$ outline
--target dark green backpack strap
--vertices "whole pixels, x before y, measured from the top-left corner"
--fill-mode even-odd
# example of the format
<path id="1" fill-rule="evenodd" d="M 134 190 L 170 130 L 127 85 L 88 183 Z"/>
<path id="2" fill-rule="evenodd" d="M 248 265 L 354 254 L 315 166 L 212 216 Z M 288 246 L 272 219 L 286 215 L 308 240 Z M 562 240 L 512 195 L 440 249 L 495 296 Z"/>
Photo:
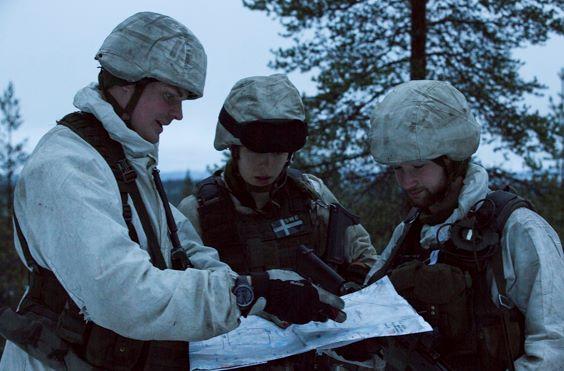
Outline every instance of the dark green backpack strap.
<path id="1" fill-rule="evenodd" d="M 503 266 L 501 258 L 501 240 L 506 222 L 512 213 L 519 208 L 527 208 L 533 210 L 535 209 L 531 202 L 519 196 L 514 193 L 502 190 L 496 190 L 488 194 L 481 206 L 476 212 L 478 220 L 478 224 L 483 224 L 490 228 L 492 227 L 491 222 L 493 222 L 496 233 L 499 237 L 498 248 L 492 258 L 491 264 L 500 296 L 500 307 L 508 307 L 506 292 L 506 285 L 503 272 Z"/>
<path id="2" fill-rule="evenodd" d="M 488 194 L 485 200 L 483 207 L 487 209 L 488 207 L 487 203 L 489 202 L 494 206 L 495 223 L 495 227 L 500 236 L 502 235 L 505 224 L 507 220 L 514 211 L 519 208 L 527 208 L 534 211 L 535 209 L 533 205 L 529 200 L 525 199 L 514 193 L 502 190 L 496 190 Z M 477 213 L 481 213 L 479 209 Z"/>
<path id="3" fill-rule="evenodd" d="M 245 246 L 240 238 L 236 223 L 237 217 L 235 206 L 225 183 L 221 175 L 222 171 L 218 170 L 214 174 L 198 183 L 195 194 L 198 204 L 198 212 L 203 241 L 205 245 L 212 246 L 217 249 L 221 259 L 228 262 L 233 269 L 238 269 L 242 271 L 247 271 L 248 269 L 245 257 Z"/>
<path id="4" fill-rule="evenodd" d="M 74 112 L 59 120 L 58 124 L 66 126 L 78 135 L 100 153 L 110 167 L 115 177 L 122 198 L 123 216 L 132 240 L 139 243 L 138 237 L 132 222 L 132 216 L 130 207 L 127 201 L 129 195 L 132 200 L 139 217 L 148 242 L 148 251 L 153 265 L 161 269 L 166 269 L 166 264 L 148 213 L 135 180 L 137 175 L 125 156 L 122 145 L 118 142 L 111 139 L 109 135 L 102 125 L 93 115 L 83 112 Z"/>
<path id="5" fill-rule="evenodd" d="M 507 363 L 508 370 L 515 370 L 513 361 L 517 356 L 512 354 L 510 334 L 509 333 L 510 313 L 512 308 L 512 304 L 506 292 L 506 281 L 504 276 L 502 256 L 501 240 L 506 222 L 512 213 L 519 208 L 535 209 L 531 202 L 511 192 L 501 190 L 497 190 L 488 194 L 484 203 L 482 214 L 493 208 L 493 214 L 495 222 L 495 229 L 498 234 L 500 243 L 491 260 L 491 266 L 498 291 L 498 306 L 503 327 L 504 345 L 506 353 Z M 480 215 L 480 208 L 478 211 L 478 218 Z"/>

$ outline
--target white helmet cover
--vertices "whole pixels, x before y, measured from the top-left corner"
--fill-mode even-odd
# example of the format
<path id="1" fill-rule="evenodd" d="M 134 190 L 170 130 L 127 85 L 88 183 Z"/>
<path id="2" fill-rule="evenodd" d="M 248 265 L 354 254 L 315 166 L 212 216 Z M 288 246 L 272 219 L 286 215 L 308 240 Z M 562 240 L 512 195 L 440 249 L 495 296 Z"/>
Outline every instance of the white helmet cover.
<path id="1" fill-rule="evenodd" d="M 119 24 L 107 37 L 95 57 L 100 62 L 101 66 L 113 75 L 129 82 L 136 82 L 145 78 L 153 78 L 165 83 L 184 89 L 189 93 L 189 98 L 194 99 L 202 97 L 205 82 L 207 61 L 206 54 L 201 43 L 191 31 L 179 22 L 168 16 L 150 12 L 140 12 L 131 16 Z"/>
<path id="2" fill-rule="evenodd" d="M 223 107 L 238 123 L 260 120 L 276 119 L 305 121 L 305 111 L 299 91 L 284 74 L 275 74 L 268 76 L 258 76 L 241 79 L 233 86 L 224 103 Z M 233 135 L 218 121 L 216 128 L 214 143 L 215 149 L 219 151 L 226 149 L 233 145 L 242 145 L 241 141 Z"/>
<path id="3" fill-rule="evenodd" d="M 454 161 L 460 161 L 469 158 L 478 149 L 480 138 L 480 126 L 475 119 L 463 94 L 447 82 L 428 80 L 415 80 L 398 85 L 389 92 L 382 101 L 375 106 L 371 120 L 370 140 L 371 152 L 377 162 L 384 164 L 393 165 L 405 162 L 435 159 L 443 155 Z"/>

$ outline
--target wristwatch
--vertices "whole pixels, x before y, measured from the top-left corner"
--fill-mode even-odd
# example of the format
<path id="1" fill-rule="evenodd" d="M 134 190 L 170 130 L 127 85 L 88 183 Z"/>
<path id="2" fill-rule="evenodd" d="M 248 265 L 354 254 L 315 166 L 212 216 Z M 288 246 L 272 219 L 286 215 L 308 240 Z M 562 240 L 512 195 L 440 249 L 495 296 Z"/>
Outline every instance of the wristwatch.
<path id="1" fill-rule="evenodd" d="M 244 276 L 238 276 L 235 281 L 235 285 L 232 290 L 232 292 L 236 297 L 236 302 L 239 307 L 242 311 L 248 309 L 253 303 L 255 298 L 254 296 L 254 292 L 252 287 Z"/>

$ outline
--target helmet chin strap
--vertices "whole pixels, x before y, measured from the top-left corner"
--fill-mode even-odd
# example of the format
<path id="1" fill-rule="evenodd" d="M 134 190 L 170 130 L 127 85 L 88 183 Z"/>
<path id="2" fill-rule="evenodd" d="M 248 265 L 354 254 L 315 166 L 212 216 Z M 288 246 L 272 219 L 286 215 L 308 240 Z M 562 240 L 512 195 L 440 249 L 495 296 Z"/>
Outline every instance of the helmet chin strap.
<path id="1" fill-rule="evenodd" d="M 134 110 L 147 85 L 152 82 L 157 80 L 150 78 L 146 78 L 132 84 L 134 85 L 134 90 L 132 95 L 127 103 L 123 108 L 109 91 L 109 87 L 105 86 L 103 79 L 99 77 L 99 85 L 102 92 L 106 101 L 111 104 L 114 110 L 117 114 L 124 122 L 129 129 L 133 130 L 131 126 L 131 118 Z M 131 84 L 125 81 L 122 85 Z"/>

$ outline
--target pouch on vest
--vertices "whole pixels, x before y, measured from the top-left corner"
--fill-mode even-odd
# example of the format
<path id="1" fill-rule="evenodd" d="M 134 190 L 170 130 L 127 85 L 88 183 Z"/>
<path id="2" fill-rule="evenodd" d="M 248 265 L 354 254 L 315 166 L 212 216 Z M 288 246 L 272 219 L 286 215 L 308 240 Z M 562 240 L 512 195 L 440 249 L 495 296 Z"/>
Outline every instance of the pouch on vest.
<path id="1" fill-rule="evenodd" d="M 479 353 L 482 360 L 482 364 L 490 364 L 492 369 L 504 369 L 506 362 L 505 343 L 503 337 L 503 330 L 501 321 L 496 321 L 498 322 L 489 326 L 484 326 L 479 329 L 478 330 L 479 337 L 483 340 L 479 343 Z M 518 322 L 510 322 L 508 330 L 512 355 L 519 355 L 523 353 L 522 346 L 522 332 L 519 326 Z"/>
<path id="2" fill-rule="evenodd" d="M 69 344 L 59 337 L 56 330 L 57 324 L 55 320 L 29 311 L 22 314 L 14 312 L 9 308 L 2 308 L 0 311 L 0 335 L 12 342 L 31 356 L 54 370 L 61 370 L 94 371 L 95 369 L 80 359 L 70 348 Z"/>
<path id="3" fill-rule="evenodd" d="M 430 266 L 415 260 L 402 264 L 391 273 L 390 279 L 397 291 L 447 340 L 462 340 L 472 328 L 470 312 L 470 295 L 471 281 L 470 277 L 457 267 L 439 263 Z"/>

